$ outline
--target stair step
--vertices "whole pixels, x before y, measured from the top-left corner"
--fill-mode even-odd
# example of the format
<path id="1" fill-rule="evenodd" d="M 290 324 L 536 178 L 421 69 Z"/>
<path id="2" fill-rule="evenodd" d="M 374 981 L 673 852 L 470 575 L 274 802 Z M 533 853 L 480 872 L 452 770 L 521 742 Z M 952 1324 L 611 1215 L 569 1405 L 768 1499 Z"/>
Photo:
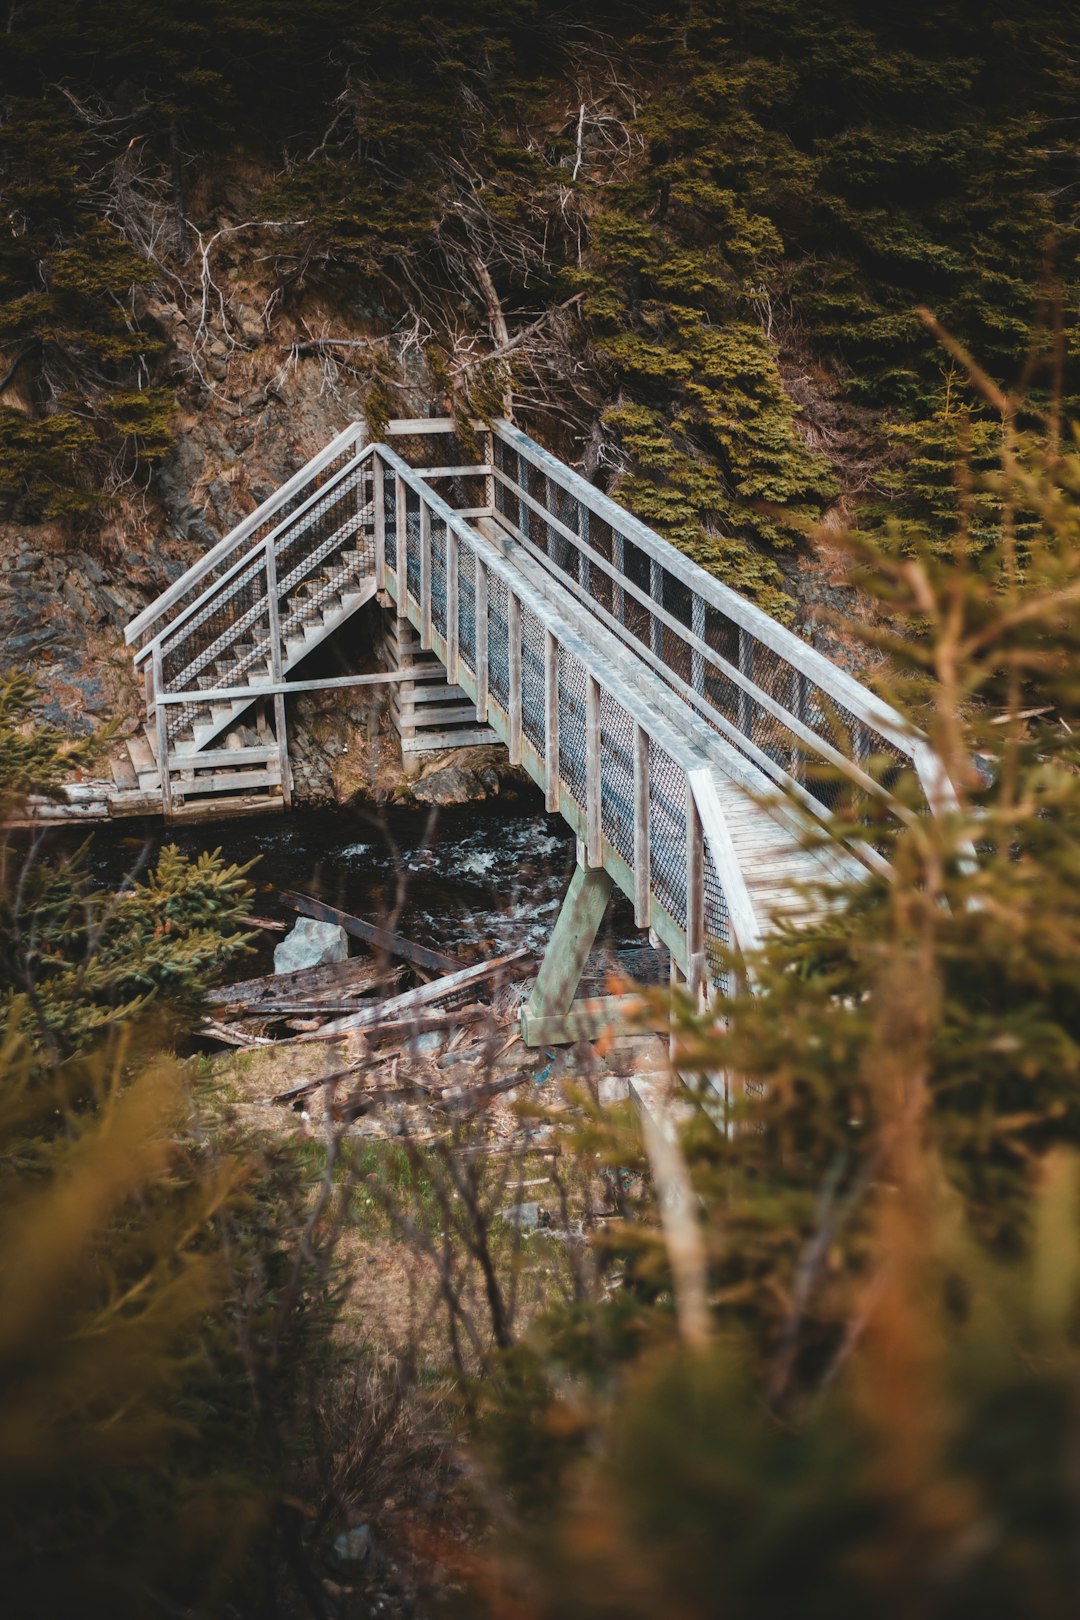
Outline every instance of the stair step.
<path id="1" fill-rule="evenodd" d="M 127 740 L 127 749 L 132 768 L 136 776 L 137 786 L 143 791 L 150 791 L 161 785 L 156 758 L 145 735 L 137 734 Z"/>
<path id="2" fill-rule="evenodd" d="M 181 793 L 186 798 L 194 793 L 205 794 L 225 793 L 264 786 L 279 787 L 281 780 L 280 765 L 275 762 L 260 769 L 240 770 L 227 770 L 203 776 L 192 774 L 190 780 L 173 781 L 173 791 Z"/>
<path id="3" fill-rule="evenodd" d="M 126 746 L 122 751 L 115 754 L 111 761 L 112 776 L 118 793 L 138 791 L 138 774 L 130 755 L 130 751 Z"/>
<path id="4" fill-rule="evenodd" d="M 452 708 L 441 706 L 433 706 L 415 710 L 397 711 L 395 718 L 399 718 L 401 723 L 416 728 L 433 728 L 458 723 L 471 722 L 475 724 L 477 720 L 475 705 L 469 704 Z"/>
<path id="5" fill-rule="evenodd" d="M 276 743 L 271 745 L 249 745 L 234 749 L 226 747 L 212 750 L 175 749 L 170 752 L 169 763 L 170 771 L 183 770 L 187 772 L 201 769 L 243 767 L 259 764 L 278 763 L 278 750 Z"/>
<path id="6" fill-rule="evenodd" d="M 408 754 L 462 747 L 488 745 L 499 743 L 500 739 L 490 727 L 483 726 L 439 733 L 425 732 L 422 736 L 401 739 L 402 752 Z"/>

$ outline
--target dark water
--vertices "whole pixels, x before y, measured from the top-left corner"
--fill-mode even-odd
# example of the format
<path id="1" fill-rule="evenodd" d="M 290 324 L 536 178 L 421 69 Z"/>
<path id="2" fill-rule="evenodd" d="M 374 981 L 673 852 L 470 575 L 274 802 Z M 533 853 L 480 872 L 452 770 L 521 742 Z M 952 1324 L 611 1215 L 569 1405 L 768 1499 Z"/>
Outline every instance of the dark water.
<path id="1" fill-rule="evenodd" d="M 161 843 L 174 842 L 190 854 L 218 847 L 231 862 L 259 859 L 250 876 L 257 890 L 252 906 L 258 914 L 289 920 L 294 916 L 276 900 L 279 888 L 298 889 L 369 920 L 387 923 L 408 937 L 452 954 L 487 955 L 525 945 L 543 949 L 575 863 L 575 839 L 560 817 L 546 815 L 541 794 L 530 791 L 473 805 L 435 809 L 394 806 L 312 811 L 180 829 L 113 827 L 96 832 L 89 853 L 89 869 L 103 886 L 116 887 L 137 863 L 150 862 Z M 603 942 L 613 946 L 641 945 L 643 936 L 634 926 L 631 906 L 616 894 L 604 925 Z M 259 953 L 268 968 L 273 939 Z"/>

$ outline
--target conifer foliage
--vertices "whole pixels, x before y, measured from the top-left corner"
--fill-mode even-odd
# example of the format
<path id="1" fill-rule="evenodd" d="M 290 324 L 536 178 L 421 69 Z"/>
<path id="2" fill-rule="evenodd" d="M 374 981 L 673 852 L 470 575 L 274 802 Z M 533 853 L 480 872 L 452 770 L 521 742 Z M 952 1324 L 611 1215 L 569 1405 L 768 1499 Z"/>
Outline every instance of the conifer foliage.
<path id="1" fill-rule="evenodd" d="M 623 1229 L 605 1232 L 614 1286 L 592 1313 L 554 1311 L 493 1396 L 492 1442 L 508 1488 L 522 1494 L 521 1461 L 537 1443 L 549 1484 L 542 1513 L 530 1512 L 530 1576 L 509 1575 L 491 1610 L 509 1616 L 520 1599 L 539 1617 L 832 1615 L 1045 1617 L 1060 1620 L 1076 1610 L 1076 1392 L 1080 1384 L 1080 1116 L 1078 656 L 1080 437 L 1031 468 L 1016 455 L 1017 401 L 971 366 L 971 384 L 999 411 L 997 473 L 983 480 L 962 462 L 957 471 L 960 516 L 948 557 L 935 542 L 901 558 L 853 540 L 853 566 L 889 621 L 874 640 L 891 651 L 888 696 L 921 719 L 956 788 L 956 802 L 930 815 L 912 783 L 893 779 L 893 832 L 878 821 L 861 835 L 889 846 L 891 871 L 836 891 L 818 923 L 782 929 L 747 968 L 754 981 L 705 1016 L 687 1005 L 676 1020 L 676 1067 L 699 1077 L 702 1112 L 680 1138 L 698 1241 L 686 1253 L 709 1317 L 690 1334 L 680 1300 L 689 1262 L 643 1206 Z M 584 1144 L 614 1166 L 635 1164 L 632 1122 L 608 1135 L 600 1118 Z M 970 544 L 976 492 L 992 495 L 1003 517 L 990 551 Z M 859 837 L 857 821 L 841 817 L 827 837 Z M 717 1130 L 717 1084 L 731 1095 Z M 672 1195 L 651 1156 L 659 1201 Z M 1033 515 L 1018 547 L 1016 513 Z"/>
<path id="2" fill-rule="evenodd" d="M 173 399 L 197 409 L 215 395 L 174 334 L 210 320 L 215 339 L 246 351 L 253 340 L 232 315 L 225 277 L 240 268 L 265 289 L 265 339 L 286 363 L 315 299 L 320 323 L 376 339 L 373 349 L 326 349 L 325 364 L 370 397 L 374 421 L 408 399 L 422 357 L 430 387 L 458 409 L 496 410 L 510 388 L 522 420 L 601 478 L 680 546 L 785 619 L 792 616 L 789 554 L 841 496 L 948 534 L 949 513 L 939 510 L 943 395 L 951 372 L 912 312 L 925 302 L 989 365 L 1006 376 L 1037 326 L 1048 264 L 1066 283 L 1061 308 L 1073 309 L 1076 13 L 1042 0 L 1023 8 L 914 5 L 896 13 L 856 0 L 682 0 L 656 11 L 613 0 L 579 14 L 520 0 L 417 0 L 359 9 L 343 0 L 248 5 L 239 0 L 198 0 L 178 14 L 153 0 L 128 0 L 105 11 L 73 0 L 28 0 L 12 13 L 1 71 L 0 169 L 14 227 L 0 250 L 0 372 L 15 379 L 0 411 L 0 491 L 18 512 L 67 514 L 80 520 L 168 452 Z M 889 475 L 909 455 L 922 470 L 913 492 Z M 961 374 L 956 406 L 986 415 Z M 540 318 L 533 337 L 510 353 L 504 343 Z M 214 267 L 199 252 L 217 238 Z"/>

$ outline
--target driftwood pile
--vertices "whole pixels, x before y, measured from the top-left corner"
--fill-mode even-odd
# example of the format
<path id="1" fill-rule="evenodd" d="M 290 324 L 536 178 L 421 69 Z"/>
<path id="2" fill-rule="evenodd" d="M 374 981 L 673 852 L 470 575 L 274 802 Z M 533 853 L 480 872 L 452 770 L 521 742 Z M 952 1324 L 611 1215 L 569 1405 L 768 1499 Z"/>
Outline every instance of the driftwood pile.
<path id="1" fill-rule="evenodd" d="M 490 1117 L 491 1152 L 538 1151 L 547 1132 L 521 1126 L 507 1105 L 519 1085 L 545 1078 L 532 1072 L 545 1061 L 521 1049 L 518 1022 L 522 979 L 535 970 L 533 954 L 525 947 L 482 962 L 465 963 L 304 895 L 287 892 L 279 898 L 293 911 L 337 924 L 368 947 L 371 953 L 324 966 L 255 978 L 212 990 L 208 998 L 213 1011 L 202 1027 L 205 1037 L 240 1048 L 298 1046 L 314 1042 L 336 1042 L 335 1063 L 263 1100 L 292 1108 L 312 1120 L 382 1137 L 408 1133 L 415 1141 L 450 1133 L 459 1122 L 482 1108 Z"/>

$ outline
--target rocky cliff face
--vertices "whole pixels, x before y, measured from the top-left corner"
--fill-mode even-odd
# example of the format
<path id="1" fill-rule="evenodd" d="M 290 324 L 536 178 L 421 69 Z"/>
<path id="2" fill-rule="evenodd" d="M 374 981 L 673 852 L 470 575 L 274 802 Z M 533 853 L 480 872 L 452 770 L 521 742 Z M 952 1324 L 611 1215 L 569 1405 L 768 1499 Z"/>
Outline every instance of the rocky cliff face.
<path id="1" fill-rule="evenodd" d="M 194 371 L 186 323 L 162 305 L 152 311 L 170 346 L 179 383 L 172 447 L 140 492 L 121 491 L 104 525 L 87 530 L 61 520 L 0 522 L 0 668 L 18 664 L 33 670 L 40 686 L 41 716 L 74 733 L 90 733 L 110 721 L 132 720 L 141 710 L 141 697 L 122 629 L 132 617 L 363 410 L 356 393 L 328 381 L 318 359 L 295 355 L 290 342 L 303 339 L 304 314 L 291 332 L 269 334 L 249 302 L 233 293 L 221 335 L 206 343 Z M 351 749 L 352 721 L 366 735 L 369 717 L 363 704 L 337 704 L 331 717 L 311 699 L 298 704 L 296 736 L 299 792 L 314 800 L 332 800 L 359 785 L 364 773 L 355 760 L 350 774 L 338 763 Z"/>

